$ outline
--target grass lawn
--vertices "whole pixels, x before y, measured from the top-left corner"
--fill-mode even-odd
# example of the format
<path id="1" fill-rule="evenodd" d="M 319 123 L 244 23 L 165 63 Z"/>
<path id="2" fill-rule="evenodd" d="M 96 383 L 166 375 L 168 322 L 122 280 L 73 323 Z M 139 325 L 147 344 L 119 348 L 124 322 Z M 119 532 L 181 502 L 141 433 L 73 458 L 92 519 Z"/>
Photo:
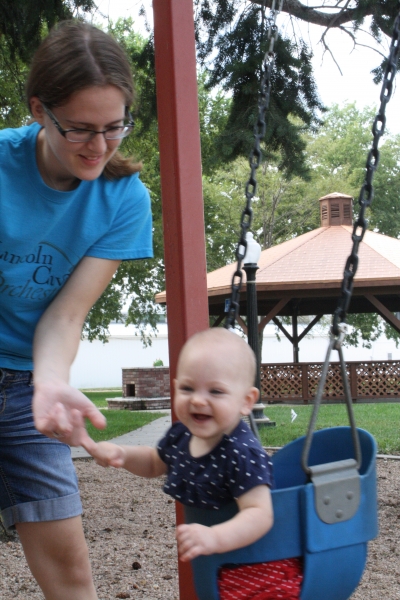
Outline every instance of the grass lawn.
<path id="1" fill-rule="evenodd" d="M 100 411 L 104 414 L 107 420 L 107 426 L 105 430 L 99 430 L 93 427 L 91 423 L 87 423 L 87 429 L 89 434 L 96 442 L 108 440 L 114 438 L 139 428 L 156 419 L 166 415 L 163 413 L 156 413 L 145 411 L 113 410 L 111 411 L 105 410 Z"/>
<path id="2" fill-rule="evenodd" d="M 81 390 L 101 411 L 105 416 L 107 420 L 107 426 L 105 430 L 99 430 L 95 428 L 88 421 L 87 425 L 88 433 L 96 442 L 108 440 L 119 436 L 139 428 L 164 415 L 164 413 L 157 413 L 145 411 L 113 410 L 101 410 L 107 408 L 106 398 L 122 397 L 122 389 L 112 389 L 99 391 L 87 390 Z"/>
<path id="3" fill-rule="evenodd" d="M 354 405 L 355 420 L 358 427 L 368 430 L 376 439 L 379 453 L 390 454 L 400 454 L 400 403 L 372 403 Z M 276 427 L 265 427 L 260 430 L 260 434 L 263 445 L 268 446 L 282 446 L 293 440 L 306 434 L 312 410 L 312 406 L 267 405 L 264 412 L 271 420 L 276 422 Z M 321 405 L 317 420 L 316 429 L 334 426 L 348 425 L 349 424 L 345 405 Z M 297 418 L 291 423 L 291 412 L 292 408 L 297 414 Z"/>
<path id="4" fill-rule="evenodd" d="M 114 389 L 97 391 L 89 390 L 80 390 L 99 408 L 107 408 L 107 404 L 106 399 L 109 398 L 122 397 L 122 389 L 116 389 L 112 388 Z"/>
<path id="5" fill-rule="evenodd" d="M 371 403 L 354 405 L 355 418 L 358 427 L 368 430 L 376 439 L 379 453 L 388 454 L 400 454 L 400 403 Z M 276 427 L 266 427 L 259 430 L 263 446 L 282 446 L 297 438 L 306 434 L 308 425 L 312 410 L 312 405 L 267 405 L 264 412 L 271 420 L 276 422 Z M 138 428 L 162 416 L 164 413 L 154 413 L 146 411 L 106 410 L 102 412 L 107 418 L 107 428 L 103 431 L 99 431 L 88 424 L 88 431 L 95 441 L 105 440 L 113 438 Z M 348 419 L 345 405 L 328 405 L 321 405 L 316 425 L 317 429 L 334 426 L 348 425 Z M 122 397 L 122 389 L 113 389 L 100 391 L 82 390 L 99 409 L 107 408 L 106 398 Z M 297 418 L 291 423 L 291 412 L 292 408 L 297 414 Z"/>

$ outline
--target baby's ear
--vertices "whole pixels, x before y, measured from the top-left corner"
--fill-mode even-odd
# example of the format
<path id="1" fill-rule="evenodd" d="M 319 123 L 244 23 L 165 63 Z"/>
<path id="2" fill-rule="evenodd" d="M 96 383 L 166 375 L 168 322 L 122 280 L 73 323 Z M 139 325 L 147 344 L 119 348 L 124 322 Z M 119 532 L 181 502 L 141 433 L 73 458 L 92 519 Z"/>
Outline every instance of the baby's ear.
<path id="1" fill-rule="evenodd" d="M 249 388 L 246 394 L 244 403 L 241 412 L 242 415 L 249 415 L 254 405 L 258 400 L 260 395 L 258 388 L 254 387 L 250 387 L 252 388 Z"/>

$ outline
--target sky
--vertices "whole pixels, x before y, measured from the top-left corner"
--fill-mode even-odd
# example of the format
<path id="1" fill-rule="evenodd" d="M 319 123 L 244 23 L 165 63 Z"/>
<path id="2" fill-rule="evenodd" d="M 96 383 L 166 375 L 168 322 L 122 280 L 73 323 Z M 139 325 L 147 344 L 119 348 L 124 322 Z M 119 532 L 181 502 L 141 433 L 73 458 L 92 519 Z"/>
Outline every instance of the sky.
<path id="1" fill-rule="evenodd" d="M 380 62 L 380 58 L 374 50 L 363 47 L 354 48 L 349 36 L 336 30 L 329 32 L 327 39 L 340 70 L 328 52 L 324 53 L 322 44 L 318 43 L 323 32 L 322 28 L 308 24 L 300 25 L 298 21 L 293 21 L 283 12 L 278 22 L 279 29 L 290 38 L 301 35 L 306 39 L 311 41 L 314 54 L 313 62 L 314 72 L 320 96 L 323 103 L 328 106 L 334 103 L 342 105 L 346 102 L 355 102 L 360 109 L 366 106 L 371 106 L 377 110 L 380 103 L 379 97 L 381 88 L 373 83 L 370 71 Z M 138 16 L 141 5 L 145 7 L 152 26 L 152 0 L 97 0 L 99 11 L 114 21 L 119 17 L 133 17 L 139 29 L 144 30 L 143 18 Z M 397 116 L 400 112 L 400 92 L 396 90 L 395 83 L 392 97 L 387 107 L 387 129 L 393 133 L 400 133 L 400 120 Z M 372 45 L 374 40 L 366 33 L 360 40 L 364 45 Z M 383 50 L 387 56 L 389 43 Z M 400 87 L 400 75 L 397 76 L 398 81 L 397 88 Z"/>

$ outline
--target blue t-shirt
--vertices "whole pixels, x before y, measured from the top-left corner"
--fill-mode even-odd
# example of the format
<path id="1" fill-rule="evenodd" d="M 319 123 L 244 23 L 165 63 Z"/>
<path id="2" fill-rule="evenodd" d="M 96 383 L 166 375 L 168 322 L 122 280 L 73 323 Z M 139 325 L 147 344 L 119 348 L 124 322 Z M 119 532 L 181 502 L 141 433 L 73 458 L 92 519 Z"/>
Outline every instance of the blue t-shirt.
<path id="1" fill-rule="evenodd" d="M 183 504 L 203 508 L 218 509 L 235 499 L 256 486 L 265 484 L 272 487 L 273 483 L 272 464 L 269 457 L 251 431 L 247 424 L 241 421 L 230 435 L 224 435 L 222 440 L 209 454 L 195 458 L 191 456 L 189 451 L 190 431 L 180 422 L 175 422 L 158 444 L 157 449 L 161 460 L 166 463 L 168 470 L 167 480 L 164 486 L 164 491 Z"/>
<path id="2" fill-rule="evenodd" d="M 82 181 L 75 190 L 63 192 L 49 188 L 43 181 L 36 164 L 36 140 L 41 126 L 36 123 L 29 126 L 0 131 L 0 367 L 25 370 L 32 368 L 32 342 L 36 325 L 42 314 L 63 285 L 80 260 L 85 256 L 116 260 L 138 259 L 152 257 L 152 224 L 149 194 L 137 174 L 110 181 L 102 176 L 93 181 Z"/>

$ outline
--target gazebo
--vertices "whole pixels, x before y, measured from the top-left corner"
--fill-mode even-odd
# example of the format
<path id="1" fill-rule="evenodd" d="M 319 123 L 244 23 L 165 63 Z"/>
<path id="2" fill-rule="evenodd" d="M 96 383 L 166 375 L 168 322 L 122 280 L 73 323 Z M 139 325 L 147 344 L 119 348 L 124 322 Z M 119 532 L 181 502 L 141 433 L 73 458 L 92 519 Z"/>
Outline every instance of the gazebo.
<path id="1" fill-rule="evenodd" d="M 292 316 L 292 341 L 294 349 L 294 362 L 298 362 L 297 316 L 302 315 L 317 315 L 302 336 L 311 329 L 322 316 L 334 312 L 340 292 L 345 262 L 351 251 L 352 215 L 352 197 L 336 192 L 320 198 L 321 227 L 261 252 L 256 279 L 258 312 L 261 317 L 260 331 L 272 320 L 283 330 L 278 316 Z M 400 310 L 400 240 L 367 230 L 359 252 L 360 261 L 354 283 L 354 289 L 349 312 L 354 313 L 377 312 L 400 333 L 400 321 L 393 313 Z M 231 281 L 236 264 L 231 264 L 207 274 L 207 278 L 210 314 L 222 320 L 225 308 L 225 300 L 229 298 Z M 246 299 L 242 294 L 240 315 L 247 315 Z"/>
<path id="2" fill-rule="evenodd" d="M 319 377 L 320 367 L 299 362 L 299 342 L 323 316 L 334 312 L 340 294 L 345 262 L 351 251 L 353 223 L 352 210 L 352 197 L 341 193 L 334 192 L 319 199 L 321 224 L 319 228 L 263 251 L 259 260 L 256 277 L 259 323 L 259 333 L 272 320 L 293 344 L 293 363 L 289 365 L 262 365 L 261 382 L 264 401 L 275 401 L 282 399 L 307 402 L 313 397 Z M 367 231 L 359 250 L 359 265 L 354 281 L 353 295 L 349 309 L 349 313 L 362 313 L 377 312 L 400 334 L 400 321 L 395 314 L 400 308 L 400 240 L 371 231 Z M 353 399 L 394 398 L 399 397 L 400 367 L 395 361 L 364 363 L 351 363 L 349 367 Z M 207 283 L 210 315 L 215 316 L 215 326 L 224 319 L 226 302 L 230 297 L 232 276 L 236 268 L 236 262 L 207 274 Z M 332 372 L 328 378 L 325 395 L 328 400 L 339 401 L 344 397 L 339 371 L 333 368 Z M 241 295 L 239 322 L 246 333 L 246 324 L 243 318 L 247 313 L 245 286 Z M 313 316 L 308 325 L 299 333 L 298 316 Z M 288 331 L 279 317 L 291 317 L 292 329 Z M 157 302 L 166 302 L 165 293 L 157 295 Z"/>

